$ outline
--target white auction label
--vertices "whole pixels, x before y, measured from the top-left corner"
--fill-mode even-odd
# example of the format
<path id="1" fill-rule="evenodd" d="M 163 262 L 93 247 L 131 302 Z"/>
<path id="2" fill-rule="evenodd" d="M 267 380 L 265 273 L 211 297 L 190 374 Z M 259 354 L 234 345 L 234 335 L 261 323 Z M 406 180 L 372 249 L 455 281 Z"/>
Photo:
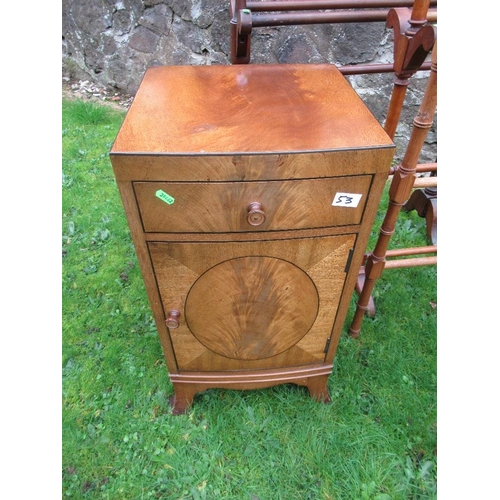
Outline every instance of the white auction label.
<path id="1" fill-rule="evenodd" d="M 352 208 L 356 208 L 361 200 L 362 194 L 346 193 L 340 192 L 335 195 L 331 206 L 338 206 Z"/>

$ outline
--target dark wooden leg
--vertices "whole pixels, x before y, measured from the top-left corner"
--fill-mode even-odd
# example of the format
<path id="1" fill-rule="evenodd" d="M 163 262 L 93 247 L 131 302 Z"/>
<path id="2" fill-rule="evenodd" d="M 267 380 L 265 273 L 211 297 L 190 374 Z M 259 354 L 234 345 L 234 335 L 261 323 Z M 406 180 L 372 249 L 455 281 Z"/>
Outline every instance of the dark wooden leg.
<path id="1" fill-rule="evenodd" d="M 185 414 L 191 408 L 195 394 L 200 390 L 188 384 L 174 384 L 174 395 L 170 398 L 169 402 L 172 407 L 172 414 L 175 415 Z"/>
<path id="2" fill-rule="evenodd" d="M 429 201 L 426 213 L 427 235 L 432 244 L 437 246 L 437 198 L 433 198 L 429 200 Z"/>
<path id="3" fill-rule="evenodd" d="M 307 386 L 311 398 L 319 402 L 330 403 L 331 399 L 327 387 L 328 375 L 321 375 L 323 376 L 312 377 L 308 379 Z"/>
<path id="4" fill-rule="evenodd" d="M 365 274 L 364 267 L 362 267 L 359 272 L 355 289 L 359 296 L 362 292 L 365 281 L 366 276 Z M 371 294 L 368 300 L 368 302 L 365 314 L 372 318 L 374 317 L 376 312 L 374 300 Z"/>
<path id="5" fill-rule="evenodd" d="M 426 219 L 427 231 L 427 238 L 435 245 L 437 245 L 437 188 L 427 188 L 414 191 L 407 202 L 405 204 L 402 209 L 407 212 L 413 210 L 417 211 L 419 216 Z"/>

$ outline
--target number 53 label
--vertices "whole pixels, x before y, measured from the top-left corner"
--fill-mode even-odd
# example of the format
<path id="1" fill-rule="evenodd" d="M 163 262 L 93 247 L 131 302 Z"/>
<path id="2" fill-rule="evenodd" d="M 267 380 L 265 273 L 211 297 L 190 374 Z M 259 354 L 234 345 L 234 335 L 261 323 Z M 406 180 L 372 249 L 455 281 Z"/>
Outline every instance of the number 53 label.
<path id="1" fill-rule="evenodd" d="M 350 208 L 356 208 L 361 200 L 362 194 L 347 193 L 337 192 L 333 200 L 332 206 L 338 206 Z"/>

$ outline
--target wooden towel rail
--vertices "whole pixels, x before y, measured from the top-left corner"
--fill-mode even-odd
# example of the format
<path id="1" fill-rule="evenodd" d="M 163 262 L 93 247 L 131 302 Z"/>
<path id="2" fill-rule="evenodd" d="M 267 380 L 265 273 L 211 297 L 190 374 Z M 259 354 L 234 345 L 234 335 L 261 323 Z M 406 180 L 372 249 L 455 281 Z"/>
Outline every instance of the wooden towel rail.
<path id="1" fill-rule="evenodd" d="M 389 195 L 389 205 L 374 252 L 366 254 L 356 287 L 359 297 L 355 314 L 349 332 L 354 338 L 359 335 L 363 314 L 375 315 L 375 308 L 371 294 L 375 283 L 385 269 L 390 269 L 437 264 L 437 245 L 409 249 L 387 250 L 400 211 L 418 210 L 420 216 L 426 216 L 428 225 L 428 238 L 435 244 L 436 236 L 437 163 L 421 164 L 417 163 L 428 129 L 432 126 L 436 105 L 437 63 L 436 28 L 431 24 L 437 22 L 437 0 L 230 0 L 231 24 L 231 60 L 233 64 L 246 64 L 250 62 L 252 29 L 270 26 L 282 26 L 330 23 L 356 23 L 385 21 L 387 27 L 394 30 L 394 59 L 392 64 L 374 63 L 338 66 L 339 71 L 346 76 L 379 73 L 394 73 L 393 88 L 384 127 L 388 135 L 394 140 L 410 79 L 418 71 L 431 71 L 423 102 L 413 122 L 413 130 L 402 163 L 389 171 L 392 178 Z M 429 177 L 416 177 L 422 173 L 430 173 Z M 427 61 L 427 57 L 432 51 L 432 61 Z"/>
<path id="2" fill-rule="evenodd" d="M 437 22 L 437 12 L 435 8 L 438 0 L 424 0 L 420 2 L 411 0 L 312 0 L 308 1 L 300 0 L 279 1 L 273 0 L 250 1 L 244 0 L 231 0 L 230 4 L 231 26 L 231 60 L 233 64 L 241 64 L 250 62 L 251 33 L 253 29 L 265 27 L 332 23 L 350 23 L 383 22 L 388 20 L 391 9 L 405 8 L 412 13 L 408 35 L 415 35 L 426 22 Z"/>

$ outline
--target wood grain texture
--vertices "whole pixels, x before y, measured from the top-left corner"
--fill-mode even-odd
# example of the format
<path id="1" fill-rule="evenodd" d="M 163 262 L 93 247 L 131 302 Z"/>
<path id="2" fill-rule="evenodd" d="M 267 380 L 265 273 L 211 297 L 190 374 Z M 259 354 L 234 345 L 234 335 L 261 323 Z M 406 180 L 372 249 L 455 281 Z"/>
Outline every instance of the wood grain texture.
<path id="1" fill-rule="evenodd" d="M 304 271 L 289 262 L 274 258 L 258 256 L 248 257 L 227 260 L 208 270 L 194 283 L 187 297 L 185 308 L 187 326 L 198 340 L 209 349 L 223 356 L 236 359 L 250 360 L 261 359 L 277 355 L 296 344 L 309 330 L 316 319 L 319 303 L 319 298 L 314 284 Z"/>
<path id="2" fill-rule="evenodd" d="M 205 66 L 161 66 L 148 69 L 112 149 L 112 153 L 224 154 L 233 153 L 264 153 L 295 151 L 321 151 L 335 149 L 353 149 L 378 146 L 390 146 L 392 142 L 376 120 L 334 65 L 292 65 Z"/>

